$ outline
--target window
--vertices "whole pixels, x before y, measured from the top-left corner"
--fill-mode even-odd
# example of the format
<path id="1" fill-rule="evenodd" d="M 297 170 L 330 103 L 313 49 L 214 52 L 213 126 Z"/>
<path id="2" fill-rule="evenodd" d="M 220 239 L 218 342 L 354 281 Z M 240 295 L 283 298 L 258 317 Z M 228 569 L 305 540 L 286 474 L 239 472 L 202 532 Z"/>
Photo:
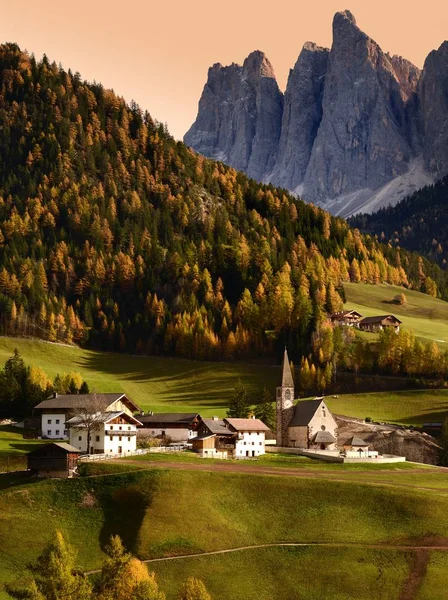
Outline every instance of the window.
<path id="1" fill-rule="evenodd" d="M 128 442 L 130 442 L 131 441 L 131 437 L 128 437 Z"/>
<path id="2" fill-rule="evenodd" d="M 259 444 L 261 446 L 264 444 L 260 441 Z"/>
<path id="3" fill-rule="evenodd" d="M 60 424 L 60 420 L 58 419 L 57 418 L 55 422 L 57 425 Z"/>
<path id="4" fill-rule="evenodd" d="M 248 442 L 244 441 L 244 445 L 247 445 L 247 443 Z"/>
<path id="5" fill-rule="evenodd" d="M 121 443 L 122 439 L 122 436 L 119 436 L 119 440 Z"/>
<path id="6" fill-rule="evenodd" d="M 67 430 L 65 428 L 64 430 L 64 436 L 68 435 L 67 434 Z"/>
<path id="7" fill-rule="evenodd" d="M 82 436 L 79 436 L 78 439 L 78 441 L 82 441 Z"/>
<path id="8" fill-rule="evenodd" d="M 325 425 L 322 425 L 321 428 L 322 431 L 325 431 L 326 429 Z"/>
<path id="9" fill-rule="evenodd" d="M 56 430 L 55 433 L 58 437 L 60 432 L 59 430 Z"/>
<path id="10" fill-rule="evenodd" d="M 252 442 L 252 445 L 255 445 L 255 442 Z"/>
<path id="11" fill-rule="evenodd" d="M 119 426 L 119 430 L 121 431 L 122 430 L 122 426 Z"/>
<path id="12" fill-rule="evenodd" d="M 110 430 L 113 430 L 113 426 L 110 426 Z"/>
<path id="13" fill-rule="evenodd" d="M 99 442 L 100 441 L 100 437 L 98 434 L 96 437 L 96 441 Z"/>
<path id="14" fill-rule="evenodd" d="M 51 430 L 47 430 L 47 435 L 51 435 Z"/>
<path id="15" fill-rule="evenodd" d="M 51 422 L 51 419 L 48 419 L 47 424 L 51 424 L 52 420 Z"/>
<path id="16" fill-rule="evenodd" d="M 131 426 L 128 426 L 128 430 L 131 430 Z"/>

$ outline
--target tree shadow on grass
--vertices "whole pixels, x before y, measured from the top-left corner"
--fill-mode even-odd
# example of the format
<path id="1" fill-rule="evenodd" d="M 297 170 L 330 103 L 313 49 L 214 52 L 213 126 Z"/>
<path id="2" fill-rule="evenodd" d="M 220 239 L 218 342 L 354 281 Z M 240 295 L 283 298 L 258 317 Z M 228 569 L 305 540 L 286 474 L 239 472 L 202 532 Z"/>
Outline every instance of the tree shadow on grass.
<path id="1" fill-rule="evenodd" d="M 40 480 L 36 477 L 31 476 L 29 471 L 15 471 L 17 472 L 4 473 L 0 473 L 0 490 L 5 490 L 13 487 L 32 484 L 33 483 L 37 483 L 42 480 Z"/>
<path id="2" fill-rule="evenodd" d="M 112 535 L 119 535 L 126 549 L 134 555 L 138 555 L 138 539 L 141 527 L 147 510 L 151 505 L 154 496 L 158 489 L 161 474 L 157 472 L 145 473 L 140 472 L 115 475 L 109 477 L 99 478 L 100 488 L 97 493 L 97 497 L 100 502 L 104 517 L 104 522 L 100 534 L 100 544 L 103 549 L 107 546 Z"/>

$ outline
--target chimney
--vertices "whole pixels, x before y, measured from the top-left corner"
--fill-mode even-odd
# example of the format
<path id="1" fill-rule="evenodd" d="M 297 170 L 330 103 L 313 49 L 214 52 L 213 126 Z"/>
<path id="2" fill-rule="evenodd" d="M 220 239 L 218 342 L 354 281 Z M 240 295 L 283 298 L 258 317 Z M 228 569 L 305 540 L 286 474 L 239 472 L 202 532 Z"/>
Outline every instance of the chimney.
<path id="1" fill-rule="evenodd" d="M 218 421 L 219 420 L 218 416 L 213 416 L 212 419 L 214 421 Z"/>
<path id="2" fill-rule="evenodd" d="M 53 393 L 53 397 L 55 400 L 58 396 L 58 393 L 56 392 Z"/>
<path id="3" fill-rule="evenodd" d="M 254 419 L 256 418 L 255 415 L 252 415 L 251 418 Z"/>
<path id="4" fill-rule="evenodd" d="M 151 416 L 153 416 L 154 412 L 153 414 L 153 411 L 150 411 L 149 414 Z"/>

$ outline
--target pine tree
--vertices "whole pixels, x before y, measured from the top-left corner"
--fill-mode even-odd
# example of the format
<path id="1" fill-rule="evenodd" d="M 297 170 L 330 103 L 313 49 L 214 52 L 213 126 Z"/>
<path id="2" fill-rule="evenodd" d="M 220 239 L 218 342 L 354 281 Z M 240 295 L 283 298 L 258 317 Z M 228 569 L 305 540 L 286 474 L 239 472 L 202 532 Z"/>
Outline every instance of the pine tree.
<path id="1" fill-rule="evenodd" d="M 232 396 L 230 401 L 229 406 L 227 413 L 227 417 L 232 418 L 248 418 L 249 412 L 250 402 L 248 393 L 245 387 L 240 383 L 234 388 L 234 392 Z"/>
<path id="2" fill-rule="evenodd" d="M 274 398 L 270 392 L 264 387 L 260 402 L 255 406 L 254 411 L 254 416 L 262 421 L 266 425 L 274 432 L 276 431 L 276 417 L 275 402 Z"/>

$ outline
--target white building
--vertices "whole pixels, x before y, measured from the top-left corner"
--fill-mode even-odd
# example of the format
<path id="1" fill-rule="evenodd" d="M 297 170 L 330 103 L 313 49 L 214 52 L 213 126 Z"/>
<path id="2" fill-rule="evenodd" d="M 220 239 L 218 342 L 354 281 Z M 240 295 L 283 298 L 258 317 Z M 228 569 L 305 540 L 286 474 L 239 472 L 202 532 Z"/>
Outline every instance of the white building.
<path id="1" fill-rule="evenodd" d="M 115 412 L 97 413 L 86 417 L 82 415 L 75 416 L 67 421 L 67 425 L 69 428 L 69 434 L 70 444 L 82 452 L 86 452 L 90 454 L 127 454 L 136 450 L 137 434 L 137 427 L 142 425 L 135 417 L 123 411 Z M 90 429 L 90 440 L 88 443 L 89 433 Z"/>
<path id="2" fill-rule="evenodd" d="M 261 420 L 252 418 L 247 419 L 241 418 L 226 418 L 224 420 L 230 430 L 237 433 L 235 444 L 234 458 L 250 457 L 254 457 L 265 454 L 265 433 L 270 430 Z"/>
<path id="3" fill-rule="evenodd" d="M 140 410 L 140 409 L 129 397 L 122 393 L 90 394 L 59 394 L 55 393 L 52 397 L 38 404 L 34 410 L 41 415 L 41 434 L 43 438 L 54 439 L 68 439 L 68 433 L 66 422 L 75 415 L 90 408 L 97 411 L 106 412 L 118 412 L 123 411 L 130 415 Z"/>
<path id="4" fill-rule="evenodd" d="M 242 418 L 229 418 L 221 419 L 216 417 L 209 419 L 201 419 L 198 429 L 198 436 L 192 439 L 193 449 L 198 452 L 201 456 L 243 458 L 256 457 L 265 453 L 265 436 L 269 429 L 263 422 L 258 419 L 252 418 L 248 419 Z"/>

